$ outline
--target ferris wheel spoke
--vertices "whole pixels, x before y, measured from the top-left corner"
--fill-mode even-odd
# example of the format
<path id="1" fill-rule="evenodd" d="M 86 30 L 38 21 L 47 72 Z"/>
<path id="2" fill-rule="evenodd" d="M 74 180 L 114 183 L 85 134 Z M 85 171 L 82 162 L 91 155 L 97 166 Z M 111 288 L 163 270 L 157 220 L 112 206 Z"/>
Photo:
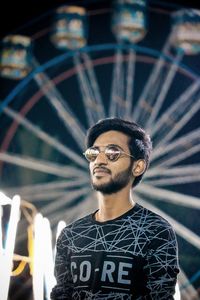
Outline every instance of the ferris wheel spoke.
<path id="1" fill-rule="evenodd" d="M 84 61 L 84 65 L 86 66 L 86 69 L 91 87 L 93 91 L 94 97 L 94 99 L 96 103 L 96 108 L 98 115 L 97 114 L 98 119 L 96 120 L 98 120 L 105 117 L 105 111 L 104 107 L 103 102 L 100 91 L 96 76 L 94 70 L 93 66 L 92 61 L 88 53 L 81 52 L 80 54 Z"/>
<path id="2" fill-rule="evenodd" d="M 36 184 L 18 187 L 13 187 L 4 190 L 10 195 L 20 194 L 22 199 L 31 199 L 32 203 L 33 201 L 42 200 L 49 200 L 57 198 L 66 194 L 66 190 L 67 188 L 69 192 L 72 188 L 79 188 L 84 185 L 89 183 L 89 178 L 85 177 L 77 178 L 71 177 L 73 178 L 68 178 L 64 181 L 56 181 L 45 183 Z"/>
<path id="3" fill-rule="evenodd" d="M 121 49 L 117 49 L 117 51 L 115 55 L 115 61 L 113 69 L 112 82 L 111 91 L 111 95 L 109 109 L 109 116 L 113 117 L 116 116 L 120 116 L 120 114 L 124 111 L 125 107 L 124 94 L 124 77 L 123 58 L 122 51 Z"/>
<path id="4" fill-rule="evenodd" d="M 85 136 L 85 131 L 82 127 L 77 118 L 69 107 L 66 101 L 65 101 L 60 93 L 50 78 L 44 73 L 37 73 L 34 77 L 34 78 L 38 85 L 41 89 L 49 102 L 53 108 L 54 108 L 58 115 L 58 116 L 70 133 L 75 140 L 80 149 L 83 149 L 83 143 Z M 37 65 L 37 62 L 34 63 Z"/>
<path id="5" fill-rule="evenodd" d="M 56 190 L 49 192 L 51 191 L 46 191 L 39 193 L 32 194 L 29 196 L 28 194 L 25 198 L 25 195 L 24 198 L 29 199 L 31 199 L 32 202 L 45 201 L 47 202 L 51 201 L 55 201 L 55 199 L 61 198 L 65 197 L 66 193 L 73 192 L 73 188 L 75 190 L 81 188 L 81 187 L 86 184 L 84 183 L 80 184 L 75 185 L 77 186 L 72 185 L 74 184 L 70 185 L 70 189 L 62 190 Z M 23 198 L 23 193 L 22 196 Z"/>
<path id="6" fill-rule="evenodd" d="M 155 177 L 160 176 L 161 173 L 163 178 L 163 176 L 169 176 L 167 177 L 174 176 L 186 176 L 199 175 L 200 164 L 191 164 L 189 165 L 185 165 L 174 167 L 168 168 L 154 167 L 149 169 L 145 175 L 145 181 L 147 178 L 147 180 L 152 178 Z"/>
<path id="7" fill-rule="evenodd" d="M 85 172 L 81 171 L 81 170 L 74 167 L 64 166 L 60 164 L 56 164 L 49 161 L 41 160 L 32 158 L 32 157 L 16 155 L 9 153 L 0 153 L 0 160 L 16 166 L 33 170 L 58 176 L 67 178 L 74 177 L 80 177 L 85 175 Z"/>
<path id="8" fill-rule="evenodd" d="M 156 147 L 160 147 L 162 145 L 166 145 L 190 120 L 199 110 L 200 108 L 200 95 L 198 95 L 198 98 L 191 98 L 186 105 L 182 105 L 179 110 L 175 112 L 170 116 L 168 120 L 162 128 L 158 133 L 156 138 L 154 138 L 155 143 Z"/>
<path id="9" fill-rule="evenodd" d="M 181 290 L 181 294 L 185 300 L 198 299 L 198 293 L 193 286 L 183 270 L 184 269 L 179 269 L 181 270 L 179 275 L 178 277 L 179 285 Z"/>
<path id="10" fill-rule="evenodd" d="M 77 71 L 77 76 L 80 88 L 83 101 L 89 125 L 90 126 L 96 122 L 99 118 L 99 114 L 102 110 L 101 105 L 100 107 L 96 101 L 94 92 L 92 89 L 91 82 L 90 84 L 85 72 L 84 73 L 83 67 L 81 64 L 79 53 L 76 53 L 73 58 L 74 64 Z"/>
<path id="11" fill-rule="evenodd" d="M 88 182 L 89 178 L 83 178 L 85 177 L 78 178 L 74 178 L 72 177 L 61 181 L 59 180 L 44 183 L 34 184 L 17 187 L 9 187 L 9 194 L 11 193 L 12 195 L 17 194 L 29 194 L 37 192 L 41 192 L 46 190 L 50 191 L 51 190 L 60 189 L 64 189 L 73 186 L 73 187 L 83 183 Z"/>
<path id="12" fill-rule="evenodd" d="M 180 236 L 188 242 L 198 249 L 200 249 L 200 237 L 189 229 L 161 210 L 155 206 L 149 203 L 147 202 L 149 201 L 144 200 L 137 196 L 136 198 L 140 204 L 160 215 L 164 218 L 169 221 L 169 222 L 174 228 L 178 235 Z"/>
<path id="13" fill-rule="evenodd" d="M 170 129 L 173 128 L 176 123 L 177 119 L 179 119 L 180 113 L 182 114 L 183 113 L 189 109 L 193 104 L 195 99 L 195 95 L 198 91 L 200 88 L 200 80 L 198 79 L 187 88 L 178 98 L 174 100 L 171 106 L 162 114 L 158 120 L 154 125 L 151 132 L 151 136 L 155 136 L 159 130 L 159 132 L 166 128 L 168 133 L 169 129 L 168 127 L 170 124 Z"/>
<path id="14" fill-rule="evenodd" d="M 125 98 L 125 112 L 124 114 L 125 118 L 129 118 L 131 117 L 132 109 L 132 104 L 134 101 L 134 96 L 133 98 L 134 92 L 135 74 L 135 70 L 136 54 L 134 50 L 132 49 L 129 50 L 127 65 L 127 81 L 125 93 L 126 97 Z"/>
<path id="15" fill-rule="evenodd" d="M 194 175 L 182 176 L 176 176 L 168 178 L 163 178 L 159 179 L 151 180 L 146 181 L 147 183 L 148 184 L 156 186 L 162 186 L 175 185 L 179 184 L 180 185 L 187 183 L 189 183 L 200 182 L 200 175 L 198 174 Z"/>
<path id="16" fill-rule="evenodd" d="M 49 217 L 52 212 L 60 211 L 64 206 L 66 210 L 67 209 L 67 205 L 71 206 L 71 201 L 72 201 L 80 197 L 86 196 L 90 192 L 91 188 L 87 186 L 86 187 L 78 188 L 80 189 L 75 188 L 69 193 L 66 191 L 65 195 L 57 199 L 55 200 L 57 201 L 50 201 L 52 202 L 45 205 L 41 208 L 41 213 L 45 215 L 49 214 Z"/>
<path id="17" fill-rule="evenodd" d="M 198 128 L 194 130 L 183 136 L 178 138 L 174 141 L 164 146 L 164 145 L 159 146 L 155 147 L 151 157 L 152 162 L 161 156 L 171 153 L 172 153 L 172 156 L 174 156 L 174 153 L 180 152 L 184 152 L 186 150 L 191 148 L 191 146 L 198 145 L 200 136 L 200 128 Z"/>
<path id="18" fill-rule="evenodd" d="M 194 145 L 190 145 L 190 147 L 185 148 L 180 147 L 174 150 L 174 153 L 170 152 L 169 155 L 165 156 L 158 161 L 155 162 L 154 165 L 155 166 L 159 165 L 161 167 L 166 166 L 164 167 L 168 167 L 174 164 L 176 164 L 180 162 L 180 161 L 184 161 L 187 158 L 192 156 L 200 151 L 200 144 L 198 144 L 198 139 Z M 189 145 L 190 144 L 188 144 L 185 146 Z"/>
<path id="19" fill-rule="evenodd" d="M 91 189 L 86 188 L 78 190 L 76 188 L 75 190 L 69 193 L 66 192 L 64 197 L 57 199 L 54 202 L 44 206 L 40 211 L 44 216 L 48 215 L 48 218 L 52 220 L 51 221 L 52 226 L 57 224 L 61 219 L 73 221 L 73 216 L 77 215 L 78 217 L 80 211 L 82 214 L 86 213 L 87 205 L 89 205 L 85 201 L 85 199 L 89 198 L 91 194 Z M 23 221 L 19 223 L 19 230 L 18 241 L 19 243 L 23 241 L 27 238 L 27 234 L 26 230 L 23 229 L 26 228 L 26 224 L 25 220 L 21 220 Z M 82 196 L 85 197 L 83 201 L 79 204 L 75 203 L 73 206 L 73 201 L 76 201 L 76 199 Z M 90 200 L 92 205 L 93 202 Z M 69 207 L 69 210 L 66 208 Z"/>
<path id="20" fill-rule="evenodd" d="M 70 207 L 70 211 L 66 210 L 63 210 L 59 215 L 56 213 L 51 214 L 51 222 L 53 226 L 59 222 L 61 220 L 65 220 L 68 224 L 72 222 L 74 220 L 83 217 L 88 214 L 96 210 L 97 208 L 97 199 L 94 199 L 95 197 L 90 191 L 89 195 L 90 196 L 86 195 L 83 201 L 82 201 L 77 205 L 71 208 Z"/>
<path id="21" fill-rule="evenodd" d="M 165 84 L 163 84 L 159 94 L 154 104 L 154 106 L 151 114 L 149 117 L 145 127 L 146 127 L 149 132 L 151 133 L 152 127 L 160 110 L 160 109 L 162 106 L 165 98 L 168 92 L 172 82 L 176 74 L 180 61 L 181 60 L 183 56 L 183 52 L 181 51 L 180 50 L 177 54 L 176 58 L 175 58 L 173 63 L 170 67 L 167 75 L 165 80 Z"/>
<path id="22" fill-rule="evenodd" d="M 83 167 L 87 167 L 87 163 L 78 155 L 68 147 L 59 142 L 59 141 L 48 134 L 40 128 L 32 123 L 30 121 L 13 110 L 11 108 L 5 107 L 4 109 L 4 113 L 8 115 L 10 117 L 15 120 L 27 130 L 40 139 L 58 151 L 74 161 L 74 162 Z"/>
<path id="23" fill-rule="evenodd" d="M 194 103 L 188 110 L 188 111 L 182 114 L 182 116 L 180 116 L 179 121 L 176 122 L 176 126 L 172 126 L 174 127 L 170 130 L 168 132 L 163 139 L 161 139 L 159 143 L 156 145 L 164 145 L 174 137 L 189 121 L 199 110 L 200 108 L 200 98 L 198 98 Z"/>
<path id="24" fill-rule="evenodd" d="M 142 124 L 148 118 L 152 111 L 153 107 L 153 102 L 156 97 L 157 93 L 159 92 L 160 88 L 163 84 L 163 79 L 162 79 L 164 72 L 165 59 L 164 57 L 168 52 L 171 46 L 171 40 L 172 36 L 170 35 L 165 44 L 161 52 L 162 53 L 156 62 L 146 84 L 145 85 L 141 95 L 140 96 L 138 100 L 137 105 L 134 111 L 133 112 L 133 118 L 136 122 L 140 120 L 140 122 L 143 121 Z"/>
<path id="25" fill-rule="evenodd" d="M 147 197 L 151 196 L 154 200 L 162 201 L 174 204 L 197 209 L 200 209 L 200 203 L 199 198 L 192 196 L 186 195 L 176 192 L 170 191 L 166 189 L 154 187 L 148 184 L 144 183 L 140 183 L 140 186 L 137 187 L 137 193 L 138 193 Z"/>

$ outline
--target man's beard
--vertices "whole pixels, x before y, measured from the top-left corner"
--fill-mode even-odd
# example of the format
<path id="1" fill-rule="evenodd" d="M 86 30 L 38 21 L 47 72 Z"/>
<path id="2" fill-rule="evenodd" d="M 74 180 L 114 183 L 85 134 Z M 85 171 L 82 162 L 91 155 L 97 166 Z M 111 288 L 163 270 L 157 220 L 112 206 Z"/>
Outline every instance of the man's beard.
<path id="1" fill-rule="evenodd" d="M 129 167 L 125 170 L 119 173 L 112 179 L 109 182 L 101 184 L 96 184 L 93 182 L 91 182 L 93 189 L 102 193 L 103 194 L 112 194 L 117 192 L 124 188 L 126 186 L 127 186 L 131 178 L 132 174 L 132 169 L 133 163 L 131 163 Z"/>

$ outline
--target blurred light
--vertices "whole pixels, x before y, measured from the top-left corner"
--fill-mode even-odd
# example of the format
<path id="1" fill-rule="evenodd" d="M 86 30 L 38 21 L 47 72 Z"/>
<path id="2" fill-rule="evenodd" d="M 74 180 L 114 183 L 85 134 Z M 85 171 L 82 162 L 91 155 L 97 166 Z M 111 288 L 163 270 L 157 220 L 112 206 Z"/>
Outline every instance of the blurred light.
<path id="1" fill-rule="evenodd" d="M 147 21 L 146 4 L 146 0 L 122 0 L 117 2 L 114 8 L 114 12 L 112 22 L 112 29 L 115 35 L 117 40 L 121 42 L 126 42 L 135 43 L 139 41 L 143 38 L 146 33 L 147 29 Z"/>
<path id="2" fill-rule="evenodd" d="M 34 227 L 35 236 L 34 237 L 34 241 L 33 262 L 33 290 L 34 300 L 43 300 L 44 296 L 44 256 L 42 255 L 45 255 L 44 250 L 44 238 L 45 234 L 43 226 L 43 218 L 41 214 L 37 214 L 35 218 Z"/>
<path id="3" fill-rule="evenodd" d="M 12 203 L 12 200 L 8 197 L 2 192 L 0 192 L 0 205 L 7 205 Z"/>
<path id="4" fill-rule="evenodd" d="M 2 256 L 3 252 L 3 241 L 2 228 L 2 224 L 3 210 L 1 205 L 0 208 L 0 258 Z"/>
<path id="5" fill-rule="evenodd" d="M 0 72 L 1 76 L 6 77 L 12 79 L 21 79 L 25 77 L 31 70 L 31 53 L 32 45 L 31 40 L 29 37 L 20 35 L 9 35 L 4 38 L 2 42 L 2 47 L 0 55 Z"/>
<path id="6" fill-rule="evenodd" d="M 56 238 L 56 242 L 58 238 L 62 230 L 62 228 L 63 230 L 65 226 L 66 228 L 66 222 L 62 220 L 60 221 L 59 222 L 57 226 Z M 54 253 L 54 260 L 56 256 L 56 244 L 55 242 Z"/>
<path id="7" fill-rule="evenodd" d="M 86 11 L 84 8 L 75 6 L 62 6 L 56 10 L 55 21 L 54 20 L 53 31 L 51 37 L 52 42 L 57 48 L 66 50 L 67 49 L 77 49 L 81 48 L 85 46 L 87 41 L 87 29 L 86 31 L 87 24 Z"/>
<path id="8" fill-rule="evenodd" d="M 179 286 L 178 281 L 175 288 L 175 291 L 174 300 L 181 300 L 181 298 Z"/>
<path id="9" fill-rule="evenodd" d="M 200 52 L 200 10 L 192 9 L 183 9 L 176 12 L 172 15 L 172 23 L 173 31 L 172 42 L 174 45 L 178 50 L 182 50 L 184 53 L 189 55 L 196 54 Z"/>
<path id="10" fill-rule="evenodd" d="M 50 225 L 49 220 L 46 218 L 43 219 L 43 224 L 45 233 L 44 240 L 44 246 L 45 250 L 44 259 L 44 275 L 45 281 L 46 295 L 46 299 L 50 300 L 50 294 L 52 289 L 56 283 L 56 280 L 54 276 L 54 263 L 52 247 L 52 237 Z"/>
<path id="11" fill-rule="evenodd" d="M 35 218 L 34 227 L 34 240 L 33 263 L 33 288 L 34 300 L 42 300 L 44 296 L 44 286 L 46 291 L 45 299 L 50 300 L 50 294 L 52 289 L 56 283 L 56 280 L 54 276 L 54 261 L 52 247 L 52 235 L 49 221 L 47 218 L 43 218 L 42 214 L 37 214 Z"/>
<path id="12" fill-rule="evenodd" d="M 20 210 L 20 198 L 17 194 L 16 196 L 14 196 L 11 202 L 11 210 L 9 219 L 8 228 L 6 235 L 5 250 L 4 248 L 2 252 L 0 255 L 0 268 L 2 271 L 0 275 L 0 299 L 2 300 L 6 300 L 8 296 L 8 292 L 12 267 L 13 257 L 15 242 L 17 228 L 18 220 L 19 222 Z"/>
<path id="13" fill-rule="evenodd" d="M 59 234 L 60 236 L 60 234 L 62 230 L 62 228 L 63 230 L 65 226 L 66 228 L 66 222 L 61 220 L 62 221 L 59 221 L 57 228 L 56 239 L 57 241 Z"/>

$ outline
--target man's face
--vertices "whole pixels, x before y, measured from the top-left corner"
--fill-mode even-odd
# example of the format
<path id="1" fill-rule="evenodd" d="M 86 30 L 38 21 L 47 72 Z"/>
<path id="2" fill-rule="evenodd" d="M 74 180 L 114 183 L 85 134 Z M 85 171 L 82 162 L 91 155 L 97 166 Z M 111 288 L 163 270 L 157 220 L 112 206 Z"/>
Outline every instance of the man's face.
<path id="1" fill-rule="evenodd" d="M 110 194 L 115 193 L 125 187 L 132 182 L 132 171 L 133 163 L 130 156 L 122 155 L 118 160 L 111 162 L 106 156 L 104 152 L 106 146 L 111 145 L 115 145 L 121 148 L 126 153 L 130 154 L 128 143 L 128 136 L 118 131 L 109 131 L 100 135 L 94 142 L 93 147 L 97 147 L 101 151 L 94 162 L 90 162 L 90 166 L 91 182 L 94 189 L 103 193 L 104 194 Z"/>

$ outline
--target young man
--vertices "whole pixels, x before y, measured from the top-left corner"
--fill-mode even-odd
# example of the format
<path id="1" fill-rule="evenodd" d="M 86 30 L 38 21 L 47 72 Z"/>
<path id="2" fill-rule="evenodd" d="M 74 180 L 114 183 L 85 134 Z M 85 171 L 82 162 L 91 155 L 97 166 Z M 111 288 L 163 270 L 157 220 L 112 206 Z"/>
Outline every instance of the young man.
<path id="1" fill-rule="evenodd" d="M 57 242 L 57 253 L 55 267 L 55 273 L 57 280 L 57 285 L 52 289 L 51 299 L 100 299 L 105 300 L 110 299 L 165 300 L 173 299 L 178 271 L 177 243 L 174 231 L 169 223 L 161 217 L 134 202 L 131 196 L 131 189 L 139 183 L 148 167 L 151 150 L 151 140 L 144 130 L 135 123 L 117 118 L 107 118 L 100 121 L 88 130 L 87 141 L 87 149 L 84 154 L 89 163 L 92 187 L 96 190 L 99 203 L 99 208 L 96 212 L 81 219 L 64 228 Z"/>

